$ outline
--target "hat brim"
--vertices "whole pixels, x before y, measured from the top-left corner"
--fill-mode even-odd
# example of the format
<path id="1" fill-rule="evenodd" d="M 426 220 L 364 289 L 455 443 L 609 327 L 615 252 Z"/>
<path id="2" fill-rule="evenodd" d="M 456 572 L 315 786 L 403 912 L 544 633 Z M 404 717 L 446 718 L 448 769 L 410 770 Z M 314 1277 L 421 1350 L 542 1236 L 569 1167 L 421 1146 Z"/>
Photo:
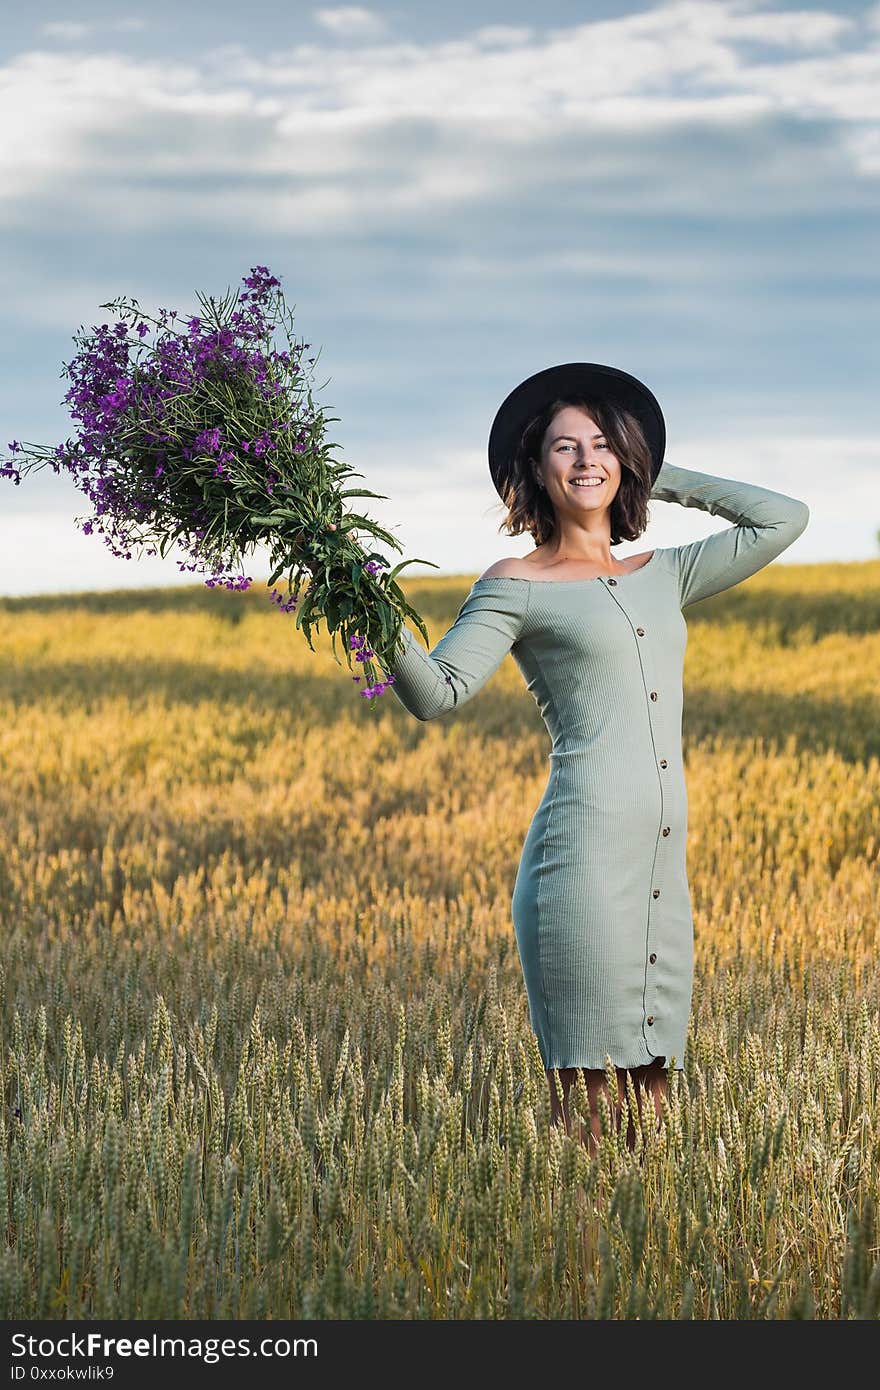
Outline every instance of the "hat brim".
<path id="1" fill-rule="evenodd" d="M 642 382 L 622 370 L 602 364 L 573 362 L 547 368 L 526 379 L 511 391 L 497 411 L 489 436 L 488 449 L 490 471 L 496 489 L 502 497 L 523 433 L 530 421 L 554 398 L 573 394 L 605 399 L 629 411 L 639 420 L 650 450 L 653 482 L 659 473 L 665 452 L 666 434 L 664 417 L 656 397 Z"/>

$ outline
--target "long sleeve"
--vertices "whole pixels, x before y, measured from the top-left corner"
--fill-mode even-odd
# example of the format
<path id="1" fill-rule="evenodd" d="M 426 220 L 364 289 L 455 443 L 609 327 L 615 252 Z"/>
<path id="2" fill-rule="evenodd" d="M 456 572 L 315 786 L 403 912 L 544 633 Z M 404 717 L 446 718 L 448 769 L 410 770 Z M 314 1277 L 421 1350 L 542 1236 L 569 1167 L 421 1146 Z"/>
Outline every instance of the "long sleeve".
<path id="1" fill-rule="evenodd" d="M 750 483 L 715 476 L 664 462 L 651 490 L 651 497 L 710 512 L 734 522 L 734 526 L 694 542 L 672 549 L 678 567 L 680 604 L 684 607 L 739 583 L 768 564 L 794 542 L 807 526 L 810 513 L 807 503 Z"/>
<path id="2" fill-rule="evenodd" d="M 498 576 L 477 580 L 461 607 L 453 624 L 429 653 L 408 626 L 403 627 L 392 672 L 394 680 L 390 688 L 408 711 L 421 721 L 434 718 L 466 703 L 482 688 L 497 669 L 521 633 L 528 606 L 529 584 Z"/>

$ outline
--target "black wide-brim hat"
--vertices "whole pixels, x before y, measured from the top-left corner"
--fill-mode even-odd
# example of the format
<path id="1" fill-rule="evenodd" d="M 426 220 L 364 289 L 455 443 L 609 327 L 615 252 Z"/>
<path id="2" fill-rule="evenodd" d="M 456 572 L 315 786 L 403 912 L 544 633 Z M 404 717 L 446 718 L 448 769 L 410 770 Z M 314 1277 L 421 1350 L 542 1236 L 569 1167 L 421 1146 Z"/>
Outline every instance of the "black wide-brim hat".
<path id="1" fill-rule="evenodd" d="M 573 362 L 547 368 L 524 380 L 508 395 L 496 413 L 488 441 L 489 466 L 496 489 L 502 497 L 523 433 L 530 422 L 554 398 L 580 394 L 588 399 L 606 400 L 631 412 L 639 421 L 649 447 L 652 461 L 652 482 L 656 479 L 663 462 L 666 440 L 665 422 L 659 403 L 648 387 L 631 375 L 619 369 L 604 364 Z"/>

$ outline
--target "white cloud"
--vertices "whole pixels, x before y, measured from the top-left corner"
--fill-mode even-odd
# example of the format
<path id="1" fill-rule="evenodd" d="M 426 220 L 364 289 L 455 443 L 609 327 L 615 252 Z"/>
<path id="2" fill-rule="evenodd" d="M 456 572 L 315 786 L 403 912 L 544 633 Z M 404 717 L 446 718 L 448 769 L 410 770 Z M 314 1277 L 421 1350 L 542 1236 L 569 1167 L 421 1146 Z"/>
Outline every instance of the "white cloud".
<path id="1" fill-rule="evenodd" d="M 340 6 L 336 7 L 316 9 L 313 14 L 316 23 L 335 35 L 347 39 L 369 38 L 383 31 L 385 26 L 384 18 L 361 6 Z"/>
<path id="2" fill-rule="evenodd" d="M 40 28 L 40 32 L 48 37 L 62 41 L 76 42 L 85 39 L 89 34 L 96 33 L 116 32 L 121 33 L 140 32 L 146 29 L 147 25 L 145 19 L 134 17 L 111 20 L 102 20 L 101 25 L 70 21 L 45 22 Z"/>
<path id="3" fill-rule="evenodd" d="M 84 23 L 61 21 L 56 22 L 47 22 L 41 26 L 41 32 L 50 38 L 71 41 L 76 41 L 84 38 L 90 32 L 90 26 Z"/>
<path id="4" fill-rule="evenodd" d="M 876 178 L 880 164 L 880 121 L 875 94 L 880 73 L 880 34 L 861 31 L 853 19 L 824 11 L 776 11 L 741 0 L 676 0 L 651 9 L 539 33 L 525 27 L 488 25 L 456 40 L 307 44 L 262 56 L 233 43 L 200 52 L 190 60 L 143 58 L 119 51 L 26 51 L 0 69 L 0 222 L 28 222 L 37 207 L 63 197 L 68 208 L 135 226 L 208 215 L 241 225 L 252 218 L 255 188 L 259 189 L 261 223 L 268 229 L 318 232 L 352 224 L 352 218 L 425 216 L 564 181 L 570 169 L 580 189 L 601 187 L 604 208 L 622 211 L 694 207 L 736 211 L 751 178 L 763 198 L 781 187 L 787 198 L 820 198 L 823 178 Z M 377 16 L 360 6 L 342 6 L 314 12 L 340 38 L 353 37 Z M 819 122 L 820 132 L 799 143 L 779 123 Z M 710 135 L 696 155 L 686 142 L 695 131 Z M 763 135 L 761 122 L 775 122 L 772 140 Z"/>
<path id="5" fill-rule="evenodd" d="M 486 46 L 505 46 L 522 45 L 535 37 L 534 29 L 521 26 L 497 25 L 489 25 L 477 30 L 473 37 L 474 42 Z"/>
<path id="6" fill-rule="evenodd" d="M 74 516 L 88 516 L 91 510 L 84 498 L 82 503 L 69 517 L 53 513 L 26 511 L 10 517 L 0 517 L 0 553 L 4 559 L 0 571 L 0 593 L 9 596 L 153 586 L 192 584 L 200 579 L 179 570 L 175 561 L 188 558 L 182 549 L 173 546 L 164 559 L 146 556 L 128 561 L 114 557 L 99 535 L 86 536 L 74 523 Z M 263 564 L 247 573 L 268 577 L 268 570 Z"/>
<path id="7" fill-rule="evenodd" d="M 870 129 L 855 129 L 845 133 L 845 144 L 862 173 L 880 176 L 880 127 Z"/>

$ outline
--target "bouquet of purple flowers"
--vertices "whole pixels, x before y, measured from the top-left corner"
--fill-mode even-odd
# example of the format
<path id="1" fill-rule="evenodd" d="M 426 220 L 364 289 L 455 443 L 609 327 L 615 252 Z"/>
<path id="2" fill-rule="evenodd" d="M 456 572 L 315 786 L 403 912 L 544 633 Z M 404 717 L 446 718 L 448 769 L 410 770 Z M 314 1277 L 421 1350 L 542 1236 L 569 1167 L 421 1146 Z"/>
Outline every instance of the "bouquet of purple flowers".
<path id="1" fill-rule="evenodd" d="M 98 531 L 116 556 L 130 560 L 134 546 L 162 556 L 174 542 L 192 558 L 178 567 L 207 574 L 207 587 L 248 588 L 253 579 L 243 573 L 245 555 L 259 543 L 270 546 L 270 598 L 284 612 L 293 612 L 313 651 L 312 630 L 325 621 L 337 662 L 337 635 L 342 634 L 347 664 L 361 663 L 362 695 L 370 702 L 394 680 L 381 680 L 377 662 L 389 670 L 404 619 L 410 619 L 428 642 L 427 628 L 395 580 L 406 565 L 432 562 L 407 559 L 390 570 L 382 554 L 365 551 L 358 538 L 359 531 L 400 551 L 397 540 L 366 516 L 347 509 L 348 499 L 384 495 L 343 485 L 356 471 L 333 457 L 335 446 L 324 439 L 329 416 L 313 401 L 314 357 L 303 357 L 310 344 L 297 341 L 278 278 L 259 265 L 243 278 L 244 290 L 218 300 L 197 293 L 201 313 L 182 320 L 176 310 L 160 309 L 158 319 L 142 311 L 136 299 L 121 298 L 99 306 L 116 311 L 118 321 L 73 336 L 79 350 L 62 372 L 72 383 L 64 398 L 78 427 L 75 437 L 54 448 L 12 441 L 0 474 L 19 484 L 23 475 L 45 465 L 68 470 L 95 510 L 90 518 L 75 518 L 87 535 Z M 288 346 L 279 349 L 273 337 L 282 324 Z M 287 592 L 271 587 L 286 575 Z"/>

